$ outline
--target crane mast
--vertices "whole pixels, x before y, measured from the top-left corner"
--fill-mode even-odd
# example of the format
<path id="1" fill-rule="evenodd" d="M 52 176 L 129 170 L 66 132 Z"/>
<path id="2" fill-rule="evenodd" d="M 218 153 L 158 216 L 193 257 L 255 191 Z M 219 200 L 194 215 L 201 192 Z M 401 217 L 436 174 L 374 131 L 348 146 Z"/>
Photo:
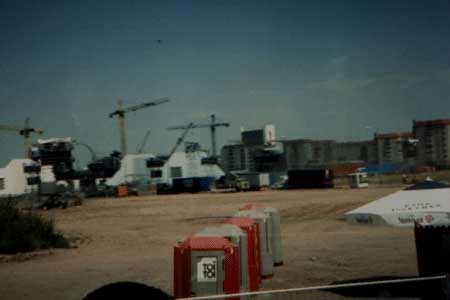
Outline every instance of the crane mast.
<path id="1" fill-rule="evenodd" d="M 23 127 L 17 126 L 4 125 L 0 125 L 0 130 L 7 131 L 13 131 L 18 133 L 24 137 L 24 143 L 25 153 L 24 153 L 26 158 L 30 158 L 31 154 L 31 133 L 43 134 L 44 131 L 40 129 L 30 127 L 30 119 L 26 117 L 25 123 Z"/>
<path id="2" fill-rule="evenodd" d="M 111 118 L 117 116 L 119 120 L 120 139 L 122 155 L 127 155 L 127 142 L 126 138 L 125 119 L 125 114 L 127 113 L 136 111 L 145 108 L 158 105 L 169 102 L 169 98 L 165 97 L 165 98 L 158 99 L 152 102 L 148 102 L 128 107 L 124 108 L 121 100 L 119 100 L 118 105 L 118 109 L 110 113 L 109 116 Z"/>

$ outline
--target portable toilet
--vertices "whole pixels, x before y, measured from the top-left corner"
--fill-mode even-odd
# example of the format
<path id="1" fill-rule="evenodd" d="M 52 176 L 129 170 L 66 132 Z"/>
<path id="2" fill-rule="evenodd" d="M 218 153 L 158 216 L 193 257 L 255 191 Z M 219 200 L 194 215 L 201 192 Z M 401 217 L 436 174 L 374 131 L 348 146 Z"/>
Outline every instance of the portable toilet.
<path id="1" fill-rule="evenodd" d="M 259 235 L 260 256 L 261 264 L 261 278 L 269 278 L 273 276 L 273 256 L 271 246 L 271 233 L 270 218 L 267 214 L 260 210 L 244 210 L 236 212 L 234 216 L 239 217 L 249 217 L 253 219 L 258 223 Z"/>
<path id="2" fill-rule="evenodd" d="M 190 237 L 174 247 L 174 292 L 175 298 L 182 298 L 211 295 L 240 293 L 240 283 L 239 248 L 224 237 Z M 234 298 L 227 298 L 227 300 L 236 299 Z"/>
<path id="3" fill-rule="evenodd" d="M 259 238 L 259 233 L 258 224 L 253 219 L 246 217 L 233 217 L 225 220 L 225 224 L 232 224 L 238 226 L 242 230 L 246 232 L 247 236 L 248 254 L 247 253 L 248 261 L 249 285 L 250 291 L 255 291 L 259 288 L 261 281 L 261 276 Z"/>
<path id="4" fill-rule="evenodd" d="M 282 242 L 281 231 L 280 218 L 280 214 L 278 209 L 266 206 L 262 204 L 256 203 L 251 203 L 244 206 L 239 209 L 242 210 L 249 210 L 253 209 L 260 210 L 264 211 L 270 218 L 271 234 L 270 240 L 272 252 L 273 256 L 274 266 L 279 266 L 283 265 Z"/>
<path id="5" fill-rule="evenodd" d="M 241 292 L 249 292 L 249 283 L 248 244 L 247 233 L 239 228 L 238 226 L 230 224 L 221 224 L 223 225 L 211 226 L 206 228 L 194 235 L 196 236 L 211 237 L 223 237 L 227 239 L 235 245 L 239 246 L 240 266 L 240 282 L 241 280 L 240 289 Z"/>

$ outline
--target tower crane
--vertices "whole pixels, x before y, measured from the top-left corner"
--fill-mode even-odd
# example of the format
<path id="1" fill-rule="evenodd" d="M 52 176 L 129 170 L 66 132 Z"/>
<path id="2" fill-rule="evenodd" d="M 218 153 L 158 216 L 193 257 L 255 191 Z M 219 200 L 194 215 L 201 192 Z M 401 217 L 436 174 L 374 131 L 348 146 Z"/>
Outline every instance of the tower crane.
<path id="1" fill-rule="evenodd" d="M 209 128 L 211 133 L 211 144 L 212 156 L 215 157 L 217 156 L 216 131 L 216 127 L 228 127 L 231 125 L 228 123 L 216 123 L 215 116 L 213 113 L 212 115 L 210 115 L 211 120 L 211 124 L 196 124 L 190 123 L 189 125 L 168 127 L 168 130 L 177 130 L 191 128 L 193 129 L 198 128 Z"/>
<path id="2" fill-rule="evenodd" d="M 188 125 L 183 128 L 184 130 L 181 136 L 178 138 L 176 143 L 172 149 L 169 154 L 169 158 L 173 155 L 179 146 L 184 140 L 190 129 L 194 128 L 194 124 L 193 123 L 189 123 Z"/>
<path id="3" fill-rule="evenodd" d="M 125 126 L 125 114 L 127 113 L 136 111 L 144 108 L 161 104 L 169 102 L 169 100 L 166 96 L 165 98 L 161 98 L 156 100 L 152 102 L 148 102 L 124 108 L 120 99 L 118 105 L 118 109 L 109 114 L 109 117 L 112 118 L 116 115 L 119 119 L 120 133 L 121 147 L 122 155 L 126 155 L 127 151 L 126 135 Z"/>
<path id="4" fill-rule="evenodd" d="M 148 138 L 150 134 L 150 130 L 147 130 L 147 131 L 140 145 L 137 146 L 136 150 L 136 154 L 141 154 L 143 151 L 147 142 Z"/>
<path id="5" fill-rule="evenodd" d="M 17 132 L 24 137 L 25 155 L 26 158 L 30 158 L 31 150 L 31 143 L 30 134 L 32 133 L 43 134 L 44 131 L 40 129 L 30 127 L 30 119 L 26 117 L 25 123 L 23 127 L 19 126 L 1 125 L 0 126 L 0 130 L 7 131 L 12 131 Z"/>

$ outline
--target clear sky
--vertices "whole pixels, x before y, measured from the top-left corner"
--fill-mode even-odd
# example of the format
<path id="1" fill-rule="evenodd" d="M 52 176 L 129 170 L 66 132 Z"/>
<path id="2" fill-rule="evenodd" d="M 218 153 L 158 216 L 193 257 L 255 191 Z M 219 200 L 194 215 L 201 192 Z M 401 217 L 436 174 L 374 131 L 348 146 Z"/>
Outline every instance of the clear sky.
<path id="1" fill-rule="evenodd" d="M 293 138 L 330 138 L 340 140 L 357 140 L 370 138 L 375 130 L 386 131 L 410 130 L 414 119 L 450 118 L 450 6 L 447 0 L 405 0 L 251 1 L 165 1 L 40 1 L 0 0 L 0 124 L 21 124 L 29 116 L 33 125 L 45 130 L 44 137 L 60 137 L 71 136 L 90 145 L 99 153 L 106 154 L 119 147 L 118 120 L 107 118 L 120 98 L 130 105 L 162 97 L 170 97 L 170 103 L 132 113 L 127 116 L 128 147 L 133 152 L 148 130 L 152 131 L 145 150 L 157 153 L 168 152 L 181 132 L 166 131 L 166 127 L 192 121 L 206 123 L 210 114 L 215 113 L 219 121 L 228 121 L 233 126 L 218 130 L 220 145 L 239 138 L 240 127 L 255 128 L 270 123 L 276 125 L 278 136 Z M 16 134 L 2 131 L 0 135 L 0 164 L 23 155 L 23 139 Z M 201 142 L 206 147 L 210 146 L 209 131 L 205 129 L 191 133 L 186 140 Z M 74 153 L 81 162 L 89 157 L 84 149 L 79 149 Z"/>

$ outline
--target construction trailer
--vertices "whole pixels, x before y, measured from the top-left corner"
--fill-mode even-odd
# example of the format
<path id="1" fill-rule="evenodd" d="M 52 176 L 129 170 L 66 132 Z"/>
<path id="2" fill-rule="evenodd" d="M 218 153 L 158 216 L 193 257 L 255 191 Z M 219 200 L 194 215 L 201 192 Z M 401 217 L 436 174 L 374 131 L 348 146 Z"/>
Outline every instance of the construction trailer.
<path id="1" fill-rule="evenodd" d="M 151 184 L 157 187 L 158 193 L 174 192 L 173 187 L 175 181 L 175 186 L 179 188 L 176 192 L 191 192 L 189 182 L 193 184 L 198 183 L 201 190 L 209 190 L 215 181 L 225 174 L 217 164 L 203 164 L 202 159 L 209 157 L 205 151 L 196 151 L 192 152 L 175 152 L 169 157 L 165 157 L 161 156 L 148 159 L 147 164 L 150 174 L 150 178 Z M 208 187 L 204 187 L 207 182 L 211 185 Z M 188 190 L 183 190 L 184 185 Z"/>

